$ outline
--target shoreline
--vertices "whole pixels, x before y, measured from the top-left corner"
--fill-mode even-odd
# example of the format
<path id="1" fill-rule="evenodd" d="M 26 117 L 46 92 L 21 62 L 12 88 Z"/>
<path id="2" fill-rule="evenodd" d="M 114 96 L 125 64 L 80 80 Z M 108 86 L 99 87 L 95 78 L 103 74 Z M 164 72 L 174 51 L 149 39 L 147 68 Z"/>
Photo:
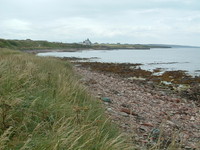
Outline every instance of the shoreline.
<path id="1" fill-rule="evenodd" d="M 26 50 L 22 50 L 23 52 L 36 54 L 38 53 L 53 52 L 73 52 L 87 50 L 117 50 L 115 49 L 119 50 L 123 50 L 121 49 L 128 50 L 149 50 L 152 48 L 73 48 L 69 49 L 42 49 Z"/>
<path id="2" fill-rule="evenodd" d="M 120 72 L 113 72 L 105 71 L 97 69 L 98 67 L 92 63 L 87 66 L 79 62 L 74 64 L 74 69 L 76 73 L 83 77 L 79 80 L 88 88 L 88 92 L 95 96 L 98 100 L 103 102 L 106 108 L 106 112 L 113 122 L 117 124 L 122 130 L 128 136 L 132 137 L 132 142 L 139 146 L 147 147 L 150 142 L 153 146 L 156 143 L 153 141 L 152 136 L 159 136 L 157 135 L 152 135 L 153 130 L 159 131 L 159 135 L 162 131 L 162 142 L 167 145 L 167 141 L 169 142 L 173 140 L 182 140 L 182 148 L 199 148 L 197 143 L 200 138 L 200 107 L 196 105 L 194 101 L 188 99 L 180 96 L 177 92 L 172 91 L 168 86 L 164 85 L 160 87 L 153 83 L 142 79 L 136 78 L 130 78 L 125 76 L 121 76 Z M 172 139 L 174 132 L 177 132 L 176 139 Z"/>
<path id="3" fill-rule="evenodd" d="M 162 82 L 164 84 L 173 86 L 174 85 L 178 85 L 183 84 L 192 85 L 196 83 L 200 84 L 200 76 L 194 76 L 190 74 L 187 71 L 183 70 L 173 70 L 169 71 L 167 70 L 163 70 L 163 68 L 156 68 L 151 71 L 149 70 L 141 69 L 140 66 L 144 64 L 138 63 L 117 63 L 97 62 L 88 61 L 94 58 L 86 58 L 68 57 L 64 57 L 62 58 L 58 58 L 60 59 L 69 61 L 75 64 L 78 64 L 83 66 L 84 67 L 89 68 L 93 70 L 108 73 L 112 73 L 117 74 L 123 77 L 130 78 L 135 78 L 135 80 L 145 80 L 151 82 L 157 83 L 161 83 Z"/>
<path id="4" fill-rule="evenodd" d="M 191 70 L 187 68 L 180 67 L 176 68 L 166 68 L 169 67 L 165 65 L 173 65 L 177 63 L 179 65 L 183 65 L 180 63 L 190 63 L 189 61 L 187 62 L 176 62 L 176 60 L 173 61 L 160 63 L 159 62 L 155 63 L 152 63 L 140 64 L 144 66 L 141 66 L 142 70 L 146 70 L 154 73 L 154 75 L 157 75 L 165 72 L 166 71 L 173 71 L 184 72 L 189 75 L 193 77 L 199 77 L 200 75 L 198 68 L 194 68 L 197 70 Z M 75 56 L 77 51 L 78 53 L 87 52 L 94 51 L 96 50 L 97 53 L 101 51 L 105 51 L 103 49 L 66 49 L 53 49 L 51 50 L 47 49 L 45 50 L 27 50 L 23 52 L 25 52 L 35 54 L 42 53 L 40 54 L 45 56 L 45 53 L 52 52 L 51 56 L 52 54 L 53 56 L 53 52 L 57 53 L 58 52 L 68 52 L 71 56 L 70 52 L 74 52 L 76 53 L 73 53 L 72 56 L 75 54 Z M 79 58 L 83 56 L 78 56 L 73 57 L 66 56 L 67 57 L 62 57 L 60 58 L 65 58 L 71 60 L 69 61 L 73 61 L 73 59 L 76 61 L 84 61 L 88 60 L 90 62 L 94 62 L 96 61 L 91 59 L 98 59 L 98 57 L 93 57 L 89 58 L 85 56 L 86 57 L 81 58 Z M 109 52 L 109 51 L 116 50 L 116 51 L 119 50 L 120 52 L 120 49 L 109 49 L 111 50 L 105 49 L 106 50 Z M 129 49 L 131 51 L 137 50 L 140 51 L 137 49 Z M 160 64 L 166 66 L 159 67 Z M 107 62 L 109 63 L 114 63 L 112 62 Z M 135 64 L 133 63 L 135 62 L 131 63 L 129 64 Z M 126 63 L 128 64 L 128 62 L 123 62 Z M 128 50 L 127 49 L 123 49 L 126 50 Z M 106 62 L 102 62 L 105 63 L 107 63 Z M 120 63 L 122 62 L 117 62 Z M 149 67 L 150 69 L 147 68 Z M 121 52 L 123 52 L 122 50 Z M 99 62 L 101 62 L 100 60 Z M 194 65 L 196 65 L 195 63 Z M 97 61 L 98 63 L 98 60 Z M 153 66 L 154 65 L 156 66 Z"/>

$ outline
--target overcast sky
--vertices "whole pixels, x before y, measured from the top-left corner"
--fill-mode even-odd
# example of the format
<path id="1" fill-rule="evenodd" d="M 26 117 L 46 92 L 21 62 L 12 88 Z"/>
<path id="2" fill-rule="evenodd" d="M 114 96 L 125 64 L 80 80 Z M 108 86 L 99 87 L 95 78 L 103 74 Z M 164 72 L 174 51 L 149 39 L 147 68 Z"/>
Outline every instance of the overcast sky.
<path id="1" fill-rule="evenodd" d="M 0 0 L 0 38 L 13 39 L 25 39 L 70 42 L 80 42 L 89 37 L 92 42 L 105 42 L 114 43 L 118 42 L 123 43 L 149 43 L 172 44 L 193 45 L 200 46 L 200 0 Z"/>

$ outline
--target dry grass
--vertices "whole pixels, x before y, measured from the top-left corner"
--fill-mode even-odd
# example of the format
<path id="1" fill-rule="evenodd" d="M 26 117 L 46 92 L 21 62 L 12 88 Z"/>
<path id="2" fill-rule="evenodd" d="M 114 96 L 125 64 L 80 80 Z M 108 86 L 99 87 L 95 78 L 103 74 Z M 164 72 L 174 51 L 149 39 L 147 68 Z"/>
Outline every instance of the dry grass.
<path id="1" fill-rule="evenodd" d="M 22 53 L 17 51 L 13 51 L 6 49 L 0 49 L 0 150 L 13 150 L 17 149 L 21 150 L 25 150 L 29 149 L 34 150 L 112 150 L 127 150 L 134 149 L 133 145 L 130 146 L 125 137 L 120 134 L 116 126 L 111 123 L 104 114 L 104 109 L 101 104 L 88 94 L 78 81 L 76 76 L 74 74 L 71 65 L 65 61 L 63 61 L 51 58 L 42 58 Z M 161 132 L 156 142 L 152 144 L 151 142 L 146 146 L 138 149 L 150 149 L 152 150 L 163 149 L 164 140 Z M 181 145 L 177 145 L 175 133 L 174 137 L 166 149 L 171 150 L 179 149 Z"/>
<path id="2" fill-rule="evenodd" d="M 50 58 L 41 58 L 22 53 L 15 51 L 15 52 L 5 49 L 0 49 L 0 149 L 18 149 L 22 150 L 29 149 L 46 150 L 44 149 L 53 150 L 61 149 L 74 150 L 78 149 L 89 150 L 115 150 L 119 149 L 122 150 L 131 149 L 121 136 L 115 126 L 109 122 L 103 112 L 104 111 L 100 103 L 94 100 L 91 96 L 87 94 L 83 87 L 81 87 L 72 70 L 71 66 L 66 62 Z"/>

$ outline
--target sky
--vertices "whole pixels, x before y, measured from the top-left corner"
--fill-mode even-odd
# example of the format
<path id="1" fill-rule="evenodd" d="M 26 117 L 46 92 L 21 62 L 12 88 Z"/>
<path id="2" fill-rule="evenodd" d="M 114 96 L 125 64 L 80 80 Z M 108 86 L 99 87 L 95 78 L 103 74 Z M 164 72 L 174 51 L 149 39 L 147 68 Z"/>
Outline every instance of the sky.
<path id="1" fill-rule="evenodd" d="M 75 42 L 80 42 L 88 38 L 93 42 L 104 43 L 119 43 L 142 44 L 172 44 L 187 45 L 200 46 L 200 0 L 0 0 L 0 38 L 9 39 L 21 39 L 44 40 L 59 42 L 66 42 L 70 43 Z"/>

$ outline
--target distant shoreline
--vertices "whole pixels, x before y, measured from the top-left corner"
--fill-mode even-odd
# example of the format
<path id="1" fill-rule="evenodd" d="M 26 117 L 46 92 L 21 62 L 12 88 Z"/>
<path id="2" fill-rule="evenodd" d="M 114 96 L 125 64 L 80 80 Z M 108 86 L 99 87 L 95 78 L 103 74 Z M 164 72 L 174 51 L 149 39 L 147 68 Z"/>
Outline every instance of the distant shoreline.
<path id="1" fill-rule="evenodd" d="M 149 50 L 152 48 L 83 48 L 85 49 L 81 48 L 82 49 L 76 48 L 72 48 L 74 49 L 43 49 L 27 50 L 23 50 L 23 52 L 31 53 L 35 54 L 39 53 L 54 52 L 73 52 L 87 50 L 117 50 L 115 49 L 123 50 L 121 49 L 128 50 Z"/>

